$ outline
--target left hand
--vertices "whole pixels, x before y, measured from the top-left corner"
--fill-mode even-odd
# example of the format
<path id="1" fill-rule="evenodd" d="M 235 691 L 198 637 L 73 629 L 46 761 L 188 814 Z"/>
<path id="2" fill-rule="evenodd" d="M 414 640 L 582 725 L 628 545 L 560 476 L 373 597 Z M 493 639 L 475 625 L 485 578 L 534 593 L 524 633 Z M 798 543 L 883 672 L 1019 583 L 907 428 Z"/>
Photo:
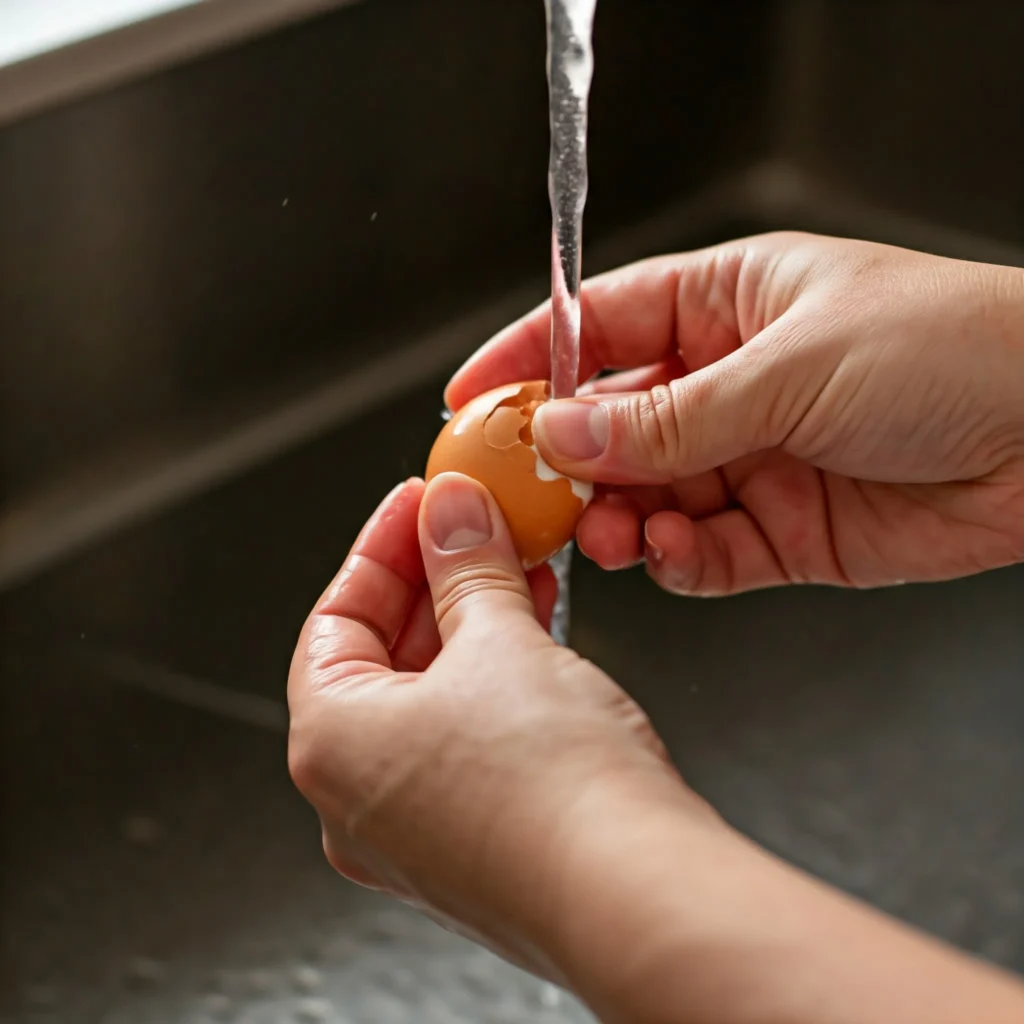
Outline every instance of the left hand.
<path id="1" fill-rule="evenodd" d="M 681 782 L 641 710 L 610 678 L 569 650 L 555 645 L 545 629 L 555 598 L 555 580 L 546 566 L 524 577 L 502 516 L 487 491 L 466 477 L 445 473 L 429 485 L 411 479 L 391 493 L 363 531 L 338 575 L 314 608 L 301 634 L 289 677 L 290 768 L 297 785 L 320 815 L 327 858 L 340 873 L 357 882 L 390 893 L 538 973 L 560 980 L 550 954 L 561 919 L 565 877 L 584 855 L 616 855 L 625 848 L 621 807 L 645 820 L 639 808 L 665 800 L 701 821 L 720 822 Z"/>
<path id="2" fill-rule="evenodd" d="M 785 867 L 734 832 L 681 782 L 640 710 L 605 674 L 551 640 L 541 623 L 553 608 L 554 581 L 546 568 L 525 579 L 504 522 L 488 493 L 464 477 L 445 473 L 430 484 L 410 480 L 387 497 L 303 628 L 289 677 L 290 765 L 295 782 L 319 812 L 327 858 L 343 875 L 397 897 L 529 970 L 568 987 L 608 1024 L 659 1024 L 686 1019 L 710 1024 L 922 1022 L 1021 1021 L 1020 984 L 922 938 Z"/>

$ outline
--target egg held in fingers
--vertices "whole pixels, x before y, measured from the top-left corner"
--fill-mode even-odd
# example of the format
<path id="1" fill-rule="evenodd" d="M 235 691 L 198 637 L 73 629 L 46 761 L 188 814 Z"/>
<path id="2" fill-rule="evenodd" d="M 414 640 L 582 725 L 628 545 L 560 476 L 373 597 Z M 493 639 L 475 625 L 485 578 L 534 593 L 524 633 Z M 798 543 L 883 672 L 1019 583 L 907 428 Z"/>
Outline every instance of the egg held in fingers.
<path id="1" fill-rule="evenodd" d="M 457 472 L 475 479 L 490 491 L 504 516 L 524 568 L 529 569 L 546 562 L 572 539 L 581 515 L 594 494 L 592 484 L 571 479 L 549 467 L 535 447 L 532 431 L 533 413 L 550 397 L 550 385 L 544 380 L 505 385 L 476 397 L 455 413 L 440 432 L 427 461 L 426 481 L 444 472 Z"/>

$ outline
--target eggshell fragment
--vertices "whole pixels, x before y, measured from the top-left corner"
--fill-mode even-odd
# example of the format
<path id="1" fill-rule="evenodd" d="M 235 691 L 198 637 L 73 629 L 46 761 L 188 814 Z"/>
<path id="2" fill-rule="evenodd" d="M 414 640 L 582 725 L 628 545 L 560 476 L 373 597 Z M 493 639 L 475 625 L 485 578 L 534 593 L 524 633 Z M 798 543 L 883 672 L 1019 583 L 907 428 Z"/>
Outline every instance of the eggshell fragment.
<path id="1" fill-rule="evenodd" d="M 524 567 L 529 568 L 544 563 L 572 539 L 580 518 L 593 493 L 591 484 L 569 479 L 546 464 L 533 444 L 532 421 L 535 411 L 550 395 L 550 385 L 544 380 L 507 385 L 476 397 L 453 415 L 441 431 L 430 454 L 425 475 L 428 481 L 443 472 L 460 472 L 478 481 L 490 491 L 506 520 Z"/>

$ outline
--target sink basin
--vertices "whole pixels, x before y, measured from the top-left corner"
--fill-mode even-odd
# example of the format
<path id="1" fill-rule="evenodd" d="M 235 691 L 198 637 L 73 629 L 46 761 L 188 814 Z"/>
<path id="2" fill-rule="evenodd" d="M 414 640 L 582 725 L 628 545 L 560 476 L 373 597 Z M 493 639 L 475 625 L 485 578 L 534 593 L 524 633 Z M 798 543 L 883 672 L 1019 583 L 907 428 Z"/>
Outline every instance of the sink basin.
<path id="1" fill-rule="evenodd" d="M 439 422 L 440 376 L 404 397 L 194 499 L 119 533 L 13 591 L 4 602 L 5 753 L 9 834 L 5 850 L 5 936 L 17 938 L 4 955 L 13 1020 L 66 1019 L 117 1021 L 224 1019 L 251 1021 L 568 1021 L 589 1019 L 577 1004 L 434 926 L 338 881 L 321 860 L 317 824 L 285 777 L 283 686 L 293 640 L 305 614 L 376 501 L 396 480 L 421 468 Z M 689 781 L 743 829 L 787 859 L 967 949 L 1017 969 L 1024 967 L 1024 813 L 1017 786 L 1024 775 L 1024 643 L 1018 615 L 1024 570 L 1010 570 L 951 584 L 859 594 L 802 587 L 714 602 L 674 599 L 657 591 L 640 572 L 607 575 L 580 559 L 575 569 L 573 643 L 625 685 L 647 708 Z"/>

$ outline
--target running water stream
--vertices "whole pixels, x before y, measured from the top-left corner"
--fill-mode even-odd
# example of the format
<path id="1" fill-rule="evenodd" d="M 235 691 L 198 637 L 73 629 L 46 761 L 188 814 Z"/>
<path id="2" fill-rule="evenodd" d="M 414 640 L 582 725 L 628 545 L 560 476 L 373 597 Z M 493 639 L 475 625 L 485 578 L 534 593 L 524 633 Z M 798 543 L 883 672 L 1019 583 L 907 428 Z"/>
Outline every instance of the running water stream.
<path id="1" fill-rule="evenodd" d="M 573 397 L 578 385 L 581 313 L 580 302 L 582 223 L 588 184 L 586 148 L 588 101 L 593 69 L 592 30 L 596 0 L 545 0 L 547 23 L 547 68 L 551 138 L 548 185 L 552 214 L 551 263 L 552 314 L 551 323 L 551 381 L 553 398 Z M 561 645 L 568 642 L 570 615 L 569 583 L 572 553 L 571 543 L 551 561 L 558 583 L 558 597 L 552 620 L 551 634 Z"/>

